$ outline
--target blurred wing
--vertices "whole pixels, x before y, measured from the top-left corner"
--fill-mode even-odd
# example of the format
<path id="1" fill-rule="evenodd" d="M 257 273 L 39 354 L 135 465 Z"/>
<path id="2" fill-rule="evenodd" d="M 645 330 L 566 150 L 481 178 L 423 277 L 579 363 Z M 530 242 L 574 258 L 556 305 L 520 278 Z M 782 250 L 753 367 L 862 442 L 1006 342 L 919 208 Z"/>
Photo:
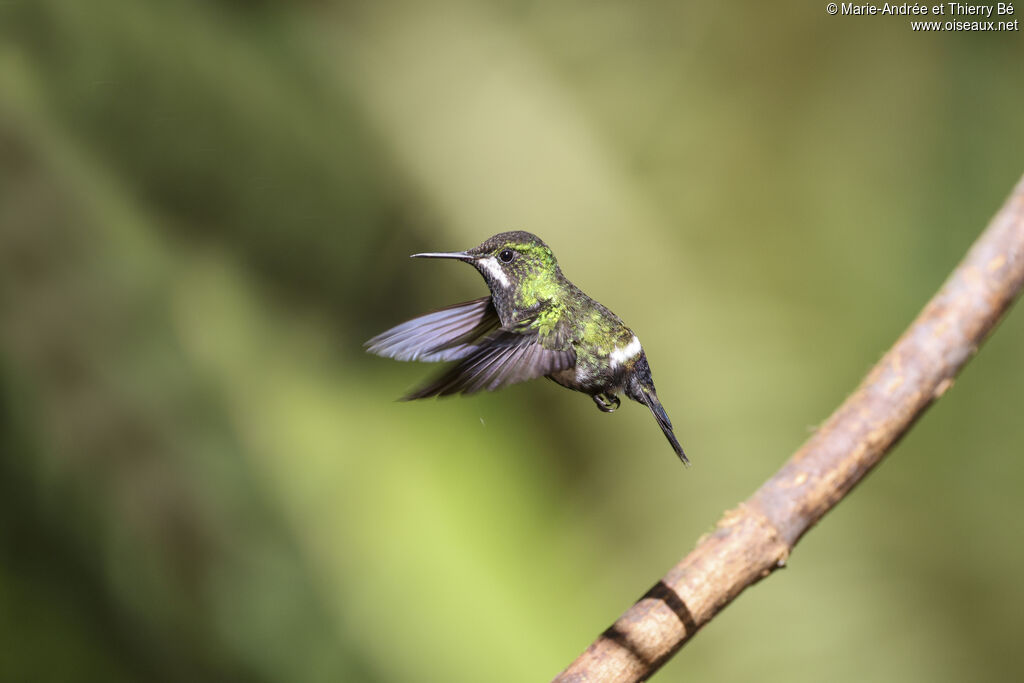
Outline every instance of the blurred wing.
<path id="1" fill-rule="evenodd" d="M 458 360 L 466 357 L 479 348 L 473 343 L 499 327 L 500 322 L 490 296 L 446 307 L 409 320 L 374 337 L 365 343 L 368 352 L 398 360 L 441 361 Z"/>
<path id="2" fill-rule="evenodd" d="M 570 345 L 567 349 L 547 349 L 537 335 L 515 333 L 502 330 L 489 338 L 455 366 L 432 383 L 406 396 L 403 400 L 411 400 L 435 396 L 444 396 L 458 393 L 471 394 L 484 390 L 492 391 L 504 386 L 540 377 L 572 367 L 576 361 L 575 352 Z"/>

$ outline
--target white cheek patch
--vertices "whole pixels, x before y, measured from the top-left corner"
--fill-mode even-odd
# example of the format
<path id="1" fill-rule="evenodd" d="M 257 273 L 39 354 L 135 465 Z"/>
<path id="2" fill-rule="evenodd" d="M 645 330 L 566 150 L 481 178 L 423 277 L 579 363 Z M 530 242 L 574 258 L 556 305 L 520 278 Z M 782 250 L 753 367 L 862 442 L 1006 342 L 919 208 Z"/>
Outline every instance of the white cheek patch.
<path id="1" fill-rule="evenodd" d="M 504 287 L 510 287 L 510 282 L 508 277 L 499 264 L 495 257 L 487 257 L 478 261 L 489 274 Z"/>
<path id="2" fill-rule="evenodd" d="M 627 361 L 639 355 L 642 350 L 641 344 L 638 338 L 634 335 L 629 344 L 623 347 L 617 347 L 613 349 L 609 356 L 612 368 L 617 367 Z"/>

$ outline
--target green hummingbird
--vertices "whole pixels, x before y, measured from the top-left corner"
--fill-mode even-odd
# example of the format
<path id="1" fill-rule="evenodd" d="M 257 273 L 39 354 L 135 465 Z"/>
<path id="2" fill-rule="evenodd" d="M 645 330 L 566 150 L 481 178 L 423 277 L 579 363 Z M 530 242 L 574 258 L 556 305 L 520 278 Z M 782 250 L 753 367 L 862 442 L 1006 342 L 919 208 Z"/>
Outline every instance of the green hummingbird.
<path id="1" fill-rule="evenodd" d="M 501 232 L 468 251 L 412 254 L 412 258 L 441 258 L 462 260 L 474 266 L 486 280 L 491 295 L 423 314 L 375 336 L 364 344 L 370 353 L 405 361 L 459 361 L 434 381 L 406 395 L 403 400 L 491 391 L 503 386 L 545 376 L 565 387 L 588 394 L 602 412 L 612 412 L 620 406 L 618 391 L 648 407 L 683 464 L 690 464 L 673 431 L 672 424 L 657 396 L 646 355 L 637 336 L 613 312 L 584 293 L 563 275 L 552 251 L 539 237 L 525 231 Z"/>

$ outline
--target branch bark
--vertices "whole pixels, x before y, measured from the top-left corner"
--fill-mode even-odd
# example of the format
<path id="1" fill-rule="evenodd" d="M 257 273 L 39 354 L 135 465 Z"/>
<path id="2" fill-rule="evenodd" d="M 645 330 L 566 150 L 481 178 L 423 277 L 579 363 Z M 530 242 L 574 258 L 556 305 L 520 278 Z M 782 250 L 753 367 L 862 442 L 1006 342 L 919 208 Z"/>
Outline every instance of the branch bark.
<path id="1" fill-rule="evenodd" d="M 629 609 L 554 680 L 559 683 L 643 681 L 652 675 L 710 620 L 745 589 L 782 567 L 799 539 L 850 492 L 906 432 L 931 403 L 951 388 L 955 377 L 1010 307 L 1024 284 L 1024 178 L 932 300 L 854 392 L 776 474 L 736 508 L 725 513 L 714 530 Z"/>

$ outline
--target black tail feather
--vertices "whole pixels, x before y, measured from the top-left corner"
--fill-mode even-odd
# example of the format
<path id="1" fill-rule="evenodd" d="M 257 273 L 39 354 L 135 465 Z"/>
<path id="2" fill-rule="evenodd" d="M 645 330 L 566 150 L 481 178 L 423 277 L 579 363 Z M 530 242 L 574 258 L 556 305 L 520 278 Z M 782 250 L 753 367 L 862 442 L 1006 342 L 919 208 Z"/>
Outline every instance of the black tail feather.
<path id="1" fill-rule="evenodd" d="M 650 409 L 667 439 L 684 465 L 689 466 L 689 461 L 680 444 L 674 434 L 671 422 L 653 389 L 648 389 L 645 387 L 640 391 L 643 397 L 643 401 Z"/>
<path id="2" fill-rule="evenodd" d="M 627 396 L 648 406 L 662 430 L 665 436 L 684 465 L 689 466 L 689 461 L 674 433 L 671 421 L 657 397 L 646 356 L 642 354 L 636 362 L 625 388 Z"/>

